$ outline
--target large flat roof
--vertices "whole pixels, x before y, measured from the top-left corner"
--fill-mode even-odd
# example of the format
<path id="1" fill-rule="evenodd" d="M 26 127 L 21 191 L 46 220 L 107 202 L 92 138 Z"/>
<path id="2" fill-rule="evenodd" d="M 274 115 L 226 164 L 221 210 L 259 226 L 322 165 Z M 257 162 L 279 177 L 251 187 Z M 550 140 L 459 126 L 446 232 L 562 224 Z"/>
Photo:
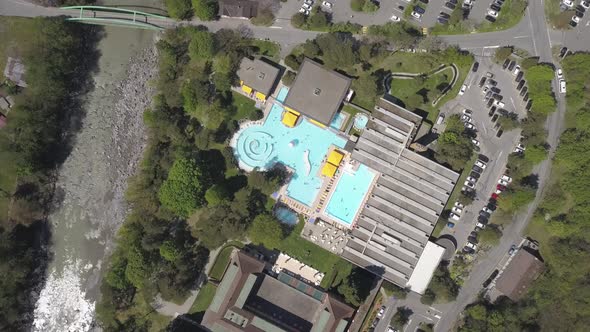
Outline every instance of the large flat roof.
<path id="1" fill-rule="evenodd" d="M 240 79 L 247 85 L 255 90 L 264 94 L 267 96 L 270 95 L 277 81 L 280 70 L 276 67 L 267 62 L 260 59 L 255 59 L 253 60 L 247 57 L 244 57 L 241 62 L 237 73 Z"/>
<path id="2" fill-rule="evenodd" d="M 424 294 L 441 259 L 445 251 L 445 248 L 432 242 L 428 241 L 424 250 L 408 282 L 407 286 L 413 291 L 420 294 Z"/>
<path id="3" fill-rule="evenodd" d="M 323 124 L 328 125 L 339 108 L 350 88 L 351 79 L 334 71 L 326 69 L 318 63 L 305 57 L 294 82 L 288 93 L 284 103 L 287 106 Z"/>
<path id="4" fill-rule="evenodd" d="M 416 125 L 409 116 L 402 116 L 377 107 L 352 153 L 352 158 L 381 173 L 362 210 L 342 255 L 351 262 L 365 268 L 402 287 L 406 287 L 419 262 L 436 223 L 460 175 L 406 148 L 407 143 Z"/>

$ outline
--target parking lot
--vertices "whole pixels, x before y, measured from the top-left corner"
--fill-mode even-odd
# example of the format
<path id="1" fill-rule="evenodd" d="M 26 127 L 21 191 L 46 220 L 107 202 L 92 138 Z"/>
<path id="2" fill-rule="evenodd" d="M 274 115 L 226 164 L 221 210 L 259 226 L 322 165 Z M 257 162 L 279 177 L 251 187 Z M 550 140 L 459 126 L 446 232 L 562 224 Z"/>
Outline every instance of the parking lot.
<path id="1" fill-rule="evenodd" d="M 588 26 L 590 25 L 590 19 L 586 13 L 590 8 L 590 0 L 562 0 L 560 8 L 563 11 L 567 11 L 571 13 L 572 17 L 570 22 L 570 26 L 574 28 Z"/>
<path id="2" fill-rule="evenodd" d="M 516 89 L 515 75 L 492 62 L 490 58 L 478 57 L 479 67 L 477 72 L 470 72 L 465 82 L 467 86 L 465 93 L 443 107 L 440 111 L 448 116 L 452 114 L 462 114 L 464 109 L 472 110 L 471 123 L 476 127 L 476 138 L 480 143 L 480 149 L 479 154 L 484 156 L 485 168 L 480 174 L 474 187 L 475 191 L 475 200 L 463 210 L 458 221 L 451 220 L 456 224 L 453 228 L 446 227 L 441 234 L 450 234 L 456 238 L 459 251 L 465 245 L 470 234 L 474 229 L 478 221 L 479 212 L 487 205 L 491 194 L 495 192 L 499 179 L 504 173 L 508 155 L 512 153 L 520 138 L 520 128 L 503 132 L 502 137 L 497 137 L 499 129 L 495 129 L 495 124 L 489 114 L 490 109 L 484 99 L 483 89 L 479 87 L 479 80 L 489 72 L 493 75 L 493 79 L 497 82 L 496 86 L 503 97 L 504 106 L 502 108 L 509 112 L 516 112 L 520 118 L 525 116 L 525 104 Z"/>

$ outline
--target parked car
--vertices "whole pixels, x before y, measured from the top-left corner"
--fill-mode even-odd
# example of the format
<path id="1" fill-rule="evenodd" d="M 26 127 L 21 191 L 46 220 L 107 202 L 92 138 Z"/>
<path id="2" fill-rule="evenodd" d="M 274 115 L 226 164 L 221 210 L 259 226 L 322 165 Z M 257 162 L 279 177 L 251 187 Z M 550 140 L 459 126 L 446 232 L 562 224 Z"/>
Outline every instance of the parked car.
<path id="1" fill-rule="evenodd" d="M 507 69 L 510 63 L 510 59 L 506 59 L 503 64 L 503 66 L 502 64 L 503 69 Z"/>
<path id="2" fill-rule="evenodd" d="M 470 182 L 475 183 L 477 182 L 477 179 L 473 177 L 469 176 L 465 179 Z"/>
<path id="3" fill-rule="evenodd" d="M 468 87 L 466 84 L 463 84 L 460 89 L 459 94 L 459 95 L 463 95 L 466 91 Z"/>
<path id="4" fill-rule="evenodd" d="M 494 193 L 491 195 L 491 199 L 496 200 L 499 198 L 499 195 Z"/>
<path id="5" fill-rule="evenodd" d="M 437 19 L 438 23 L 443 24 L 443 25 L 448 23 L 448 19 L 447 19 L 443 17 L 438 17 Z"/>
<path id="6" fill-rule="evenodd" d="M 474 183 L 467 181 L 466 182 L 465 180 L 464 185 L 469 188 L 474 189 L 475 187 Z"/>
<path id="7" fill-rule="evenodd" d="M 396 16 L 397 15 L 392 15 L 390 18 L 391 21 L 394 22 L 399 22 L 401 21 L 400 17 Z"/>
<path id="8" fill-rule="evenodd" d="M 329 9 L 332 9 L 333 5 L 333 4 L 327 1 L 323 1 L 322 4 L 325 7 Z"/>
<path id="9" fill-rule="evenodd" d="M 479 67 L 479 62 L 474 62 L 473 66 L 472 67 L 472 72 L 477 72 L 477 71 Z"/>
<path id="10" fill-rule="evenodd" d="M 461 117 L 461 121 L 464 122 L 471 122 L 471 117 L 467 115 L 462 115 Z"/>
<path id="11" fill-rule="evenodd" d="M 563 70 L 560 68 L 558 68 L 557 71 L 557 75 L 558 79 L 561 79 L 563 76 Z"/>
<path id="12" fill-rule="evenodd" d="M 526 111 L 530 111 L 530 110 L 532 106 L 532 100 L 529 100 L 526 105 L 525 108 Z"/>
<path id="13" fill-rule="evenodd" d="M 479 83 L 479 86 L 480 88 L 484 86 L 482 85 L 484 85 L 486 81 L 486 77 L 482 77 Z"/>
<path id="14" fill-rule="evenodd" d="M 469 175 L 469 176 L 474 178 L 479 179 L 481 175 L 479 175 L 481 174 L 474 171 L 471 171 Z"/>
<path id="15" fill-rule="evenodd" d="M 464 204 L 461 203 L 457 201 L 457 202 L 454 203 L 454 206 L 462 209 L 464 208 Z"/>
<path id="16" fill-rule="evenodd" d="M 480 142 L 476 139 L 471 139 L 471 141 L 474 145 L 478 147 L 480 146 Z"/>
<path id="17" fill-rule="evenodd" d="M 492 9 L 490 9 L 487 11 L 487 15 L 493 17 L 493 18 L 497 18 L 498 16 L 498 12 Z"/>
<path id="18" fill-rule="evenodd" d="M 509 183 L 507 181 L 500 179 L 498 180 L 498 184 L 505 186 L 507 186 Z"/>
<path id="19" fill-rule="evenodd" d="M 484 18 L 488 21 L 492 23 L 494 23 L 496 20 L 497 19 L 489 15 L 486 15 Z"/>
<path id="20" fill-rule="evenodd" d="M 521 80 L 518 84 L 516 89 L 519 91 L 521 90 L 526 82 L 525 80 Z"/>
<path id="21" fill-rule="evenodd" d="M 486 105 L 487 107 L 491 107 L 493 105 L 494 101 L 494 99 L 490 99 L 492 98 L 488 99 L 488 101 Z"/>
<path id="22" fill-rule="evenodd" d="M 385 306 L 381 306 L 381 307 L 377 313 L 377 317 L 379 318 L 383 318 L 382 317 L 385 312 L 386 307 Z"/>
<path id="23" fill-rule="evenodd" d="M 480 230 L 485 229 L 486 225 L 478 222 L 476 225 L 475 230 L 476 228 L 476 231 Z"/>
<path id="24" fill-rule="evenodd" d="M 472 110 L 468 109 L 463 109 L 462 113 L 465 115 L 471 116 L 473 114 Z"/>
<path id="25" fill-rule="evenodd" d="M 489 210 L 494 211 L 496 210 L 496 205 L 490 202 L 490 204 L 489 202 L 486 206 Z"/>
<path id="26" fill-rule="evenodd" d="M 449 218 L 454 220 L 457 221 L 460 219 L 460 215 L 458 215 L 454 213 L 451 212 L 449 215 Z"/>
<path id="27" fill-rule="evenodd" d="M 452 210 L 452 212 L 459 215 L 461 214 L 463 210 L 462 209 L 457 207 L 453 207 Z"/>
<path id="28" fill-rule="evenodd" d="M 411 16 L 417 19 L 420 19 L 422 15 L 422 14 L 419 13 L 415 11 L 414 10 L 411 14 Z"/>
<path id="29" fill-rule="evenodd" d="M 491 214 L 493 211 L 486 206 L 485 205 L 482 209 L 482 211 L 483 211 L 487 213 Z"/>
<path id="30" fill-rule="evenodd" d="M 486 164 L 480 160 L 478 160 L 475 162 L 475 166 L 477 166 L 483 169 L 487 168 L 486 167 Z"/>
<path id="31" fill-rule="evenodd" d="M 445 12 L 441 11 L 439 14 L 439 17 L 442 17 L 448 19 L 450 18 L 450 14 L 449 14 Z"/>
<path id="32" fill-rule="evenodd" d="M 566 47 L 562 47 L 560 50 L 560 57 L 563 58 L 568 54 L 568 48 Z"/>
<path id="33" fill-rule="evenodd" d="M 520 96 L 524 96 L 528 91 L 528 87 L 525 86 L 525 88 L 524 86 L 520 92 Z"/>
<path id="34" fill-rule="evenodd" d="M 479 215 L 486 218 L 487 219 L 489 218 L 491 214 L 485 211 L 481 210 L 479 213 Z"/>
<path id="35" fill-rule="evenodd" d="M 517 246 L 513 244 L 510 248 L 508 252 L 509 255 L 515 254 L 513 253 L 517 250 Z"/>
<path id="36" fill-rule="evenodd" d="M 498 137 L 498 138 L 502 136 L 503 132 L 503 129 L 501 129 L 496 133 L 496 137 Z"/>
<path id="37" fill-rule="evenodd" d="M 488 222 L 488 217 L 487 217 L 483 215 L 479 215 L 477 218 L 478 222 L 482 223 L 483 224 L 487 225 L 489 221 Z"/>
<path id="38" fill-rule="evenodd" d="M 491 116 L 489 117 L 493 116 L 496 111 L 497 107 L 496 109 L 496 106 L 492 106 L 490 109 L 489 114 L 488 112 L 488 116 Z"/>
<path id="39" fill-rule="evenodd" d="M 512 182 L 512 178 L 506 175 L 502 175 L 501 180 L 508 182 L 508 183 Z"/>
<path id="40" fill-rule="evenodd" d="M 455 225 L 456 224 L 450 221 L 449 220 L 446 224 L 447 227 L 450 228 L 454 228 Z"/>
<path id="41" fill-rule="evenodd" d="M 519 82 L 521 81 L 524 74 L 524 73 L 525 72 L 521 71 L 516 75 L 515 82 Z"/>
<path id="42" fill-rule="evenodd" d="M 451 10 L 454 10 L 456 7 L 456 5 L 451 2 L 447 2 L 443 5 L 447 8 Z"/>
<path id="43" fill-rule="evenodd" d="M 580 4 L 583 8 L 588 9 L 590 8 L 590 1 L 586 0 L 587 1 L 582 1 Z"/>
<path id="44" fill-rule="evenodd" d="M 472 170 L 476 172 L 481 174 L 482 172 L 483 174 L 483 169 L 479 167 L 474 165 L 472 168 Z"/>
<path id="45" fill-rule="evenodd" d="M 559 81 L 559 87 L 560 93 L 565 94 L 566 92 L 566 84 L 565 80 L 561 79 Z"/>
<path id="46" fill-rule="evenodd" d="M 301 13 L 305 15 L 306 16 L 308 16 L 310 13 L 310 11 L 304 8 L 300 8 L 299 11 L 299 13 Z"/>

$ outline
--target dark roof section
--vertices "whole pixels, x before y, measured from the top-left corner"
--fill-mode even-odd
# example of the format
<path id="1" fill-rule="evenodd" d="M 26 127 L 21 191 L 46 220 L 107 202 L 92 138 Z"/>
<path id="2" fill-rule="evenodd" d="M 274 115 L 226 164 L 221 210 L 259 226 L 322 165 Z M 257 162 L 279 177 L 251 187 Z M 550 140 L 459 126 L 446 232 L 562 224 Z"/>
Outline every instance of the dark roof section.
<path id="1" fill-rule="evenodd" d="M 212 303 L 203 317 L 202 325 L 214 331 L 277 331 L 282 330 L 291 332 L 300 331 L 314 331 L 341 332 L 349 324 L 355 311 L 347 305 L 333 298 L 329 294 L 316 298 L 310 296 L 308 292 L 302 289 L 302 285 L 291 282 L 287 283 L 264 273 L 264 263 L 238 250 L 233 254 L 231 262 L 218 288 Z"/>
<path id="2" fill-rule="evenodd" d="M 219 0 L 219 14 L 220 16 L 240 18 L 251 18 L 257 16 L 258 3 L 257 1 L 241 0 Z"/>
<path id="3" fill-rule="evenodd" d="M 528 288 L 544 269 L 544 264 L 534 253 L 530 252 L 528 248 L 524 247 L 516 253 L 502 274 L 501 274 L 496 283 L 496 289 L 514 301 L 520 300 L 526 292 Z"/>
<path id="4" fill-rule="evenodd" d="M 352 231 L 352 236 L 345 246 L 342 256 L 353 263 L 367 269 L 404 288 L 411 276 L 439 217 L 460 175 L 406 148 L 407 143 L 416 126 L 415 119 L 409 111 L 400 108 L 394 113 L 377 106 L 374 111 L 352 154 L 352 158 L 381 173 L 375 185 L 369 194 Z"/>
<path id="5" fill-rule="evenodd" d="M 349 90 L 351 83 L 351 79 L 337 72 L 323 68 L 320 64 L 305 57 L 294 82 L 288 93 L 284 104 L 289 107 L 323 124 L 328 125 L 339 108 Z"/>
<path id="6" fill-rule="evenodd" d="M 240 67 L 237 73 L 240 79 L 247 85 L 257 91 L 269 96 L 277 83 L 280 69 L 268 62 L 258 59 L 251 60 L 250 58 L 244 57 L 240 63 Z"/>

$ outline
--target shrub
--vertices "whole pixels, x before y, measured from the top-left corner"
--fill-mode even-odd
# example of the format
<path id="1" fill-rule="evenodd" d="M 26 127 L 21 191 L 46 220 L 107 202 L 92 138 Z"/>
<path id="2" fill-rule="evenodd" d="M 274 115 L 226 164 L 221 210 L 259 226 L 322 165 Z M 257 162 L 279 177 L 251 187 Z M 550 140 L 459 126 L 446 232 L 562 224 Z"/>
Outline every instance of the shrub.
<path id="1" fill-rule="evenodd" d="M 366 0 L 362 8 L 363 12 L 370 13 L 377 11 L 379 8 L 378 4 L 375 3 L 375 2 L 368 0 L 367 2 Z"/>
<path id="2" fill-rule="evenodd" d="M 267 8 L 266 8 L 259 10 L 257 16 L 252 18 L 251 20 L 250 20 L 252 24 L 259 26 L 268 26 L 272 25 L 275 19 L 275 17 L 271 9 Z"/>
<path id="3" fill-rule="evenodd" d="M 283 77 L 282 79 L 282 83 L 287 86 L 291 86 L 295 79 L 296 75 L 293 71 L 287 71 Z"/>
<path id="4" fill-rule="evenodd" d="M 495 53 L 495 60 L 498 62 L 504 62 L 513 52 L 513 48 L 511 47 L 500 47 L 502 48 L 498 48 Z"/>
<path id="5" fill-rule="evenodd" d="M 363 9 L 365 2 L 365 0 L 351 0 L 350 5 L 352 10 L 357 12 L 361 12 Z"/>
<path id="6" fill-rule="evenodd" d="M 297 27 L 295 28 L 300 28 L 304 26 L 306 24 L 307 18 L 303 13 L 297 13 L 292 16 L 291 21 L 292 26 Z"/>

